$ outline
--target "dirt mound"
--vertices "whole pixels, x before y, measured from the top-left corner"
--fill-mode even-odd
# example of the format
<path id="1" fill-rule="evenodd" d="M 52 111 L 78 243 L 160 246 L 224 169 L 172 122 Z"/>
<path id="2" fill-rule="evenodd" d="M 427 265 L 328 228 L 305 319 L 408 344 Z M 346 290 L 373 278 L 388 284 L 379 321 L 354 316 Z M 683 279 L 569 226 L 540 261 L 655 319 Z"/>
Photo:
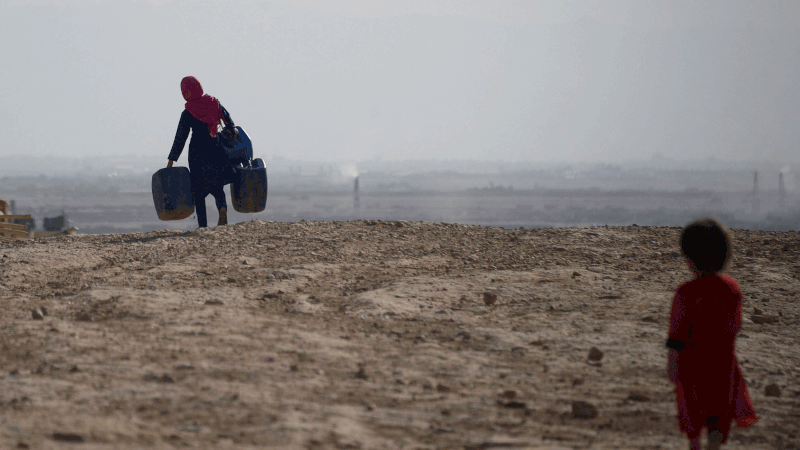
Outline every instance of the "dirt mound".
<path id="1" fill-rule="evenodd" d="M 279 223 L 257 221 L 195 231 L 68 236 L 0 244 L 0 447 L 49 448 L 67 444 L 94 448 L 255 447 L 294 448 L 685 448 L 686 442 L 677 429 L 673 390 L 665 374 L 668 317 L 673 291 L 690 276 L 677 252 L 678 228 L 635 227 L 556 229 L 506 229 L 452 224 L 372 221 Z M 761 422 L 752 427 L 733 431 L 726 448 L 786 448 L 800 436 L 800 348 L 796 345 L 800 311 L 796 298 L 799 289 L 798 233 L 734 231 L 736 257 L 731 269 L 745 293 L 744 326 L 736 347 Z M 765 396 L 765 385 L 779 385 L 781 396 Z M 602 359 L 587 357 L 593 347 L 602 352 Z M 775 319 L 756 325 L 751 315 Z"/>

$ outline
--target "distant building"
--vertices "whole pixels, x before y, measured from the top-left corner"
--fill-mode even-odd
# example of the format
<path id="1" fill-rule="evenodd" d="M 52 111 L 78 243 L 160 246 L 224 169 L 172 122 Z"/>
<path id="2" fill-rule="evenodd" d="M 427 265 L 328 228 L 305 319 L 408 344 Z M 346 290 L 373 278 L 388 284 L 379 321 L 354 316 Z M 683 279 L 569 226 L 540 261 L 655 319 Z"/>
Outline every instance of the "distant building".
<path id="1" fill-rule="evenodd" d="M 35 223 L 35 219 L 31 218 L 29 219 L 12 219 L 12 223 L 23 225 L 26 225 L 29 232 L 34 230 L 36 225 Z"/>
<path id="2" fill-rule="evenodd" d="M 43 224 L 45 231 L 61 231 L 67 228 L 67 224 L 66 215 L 62 215 L 57 217 L 51 218 L 44 218 Z"/>

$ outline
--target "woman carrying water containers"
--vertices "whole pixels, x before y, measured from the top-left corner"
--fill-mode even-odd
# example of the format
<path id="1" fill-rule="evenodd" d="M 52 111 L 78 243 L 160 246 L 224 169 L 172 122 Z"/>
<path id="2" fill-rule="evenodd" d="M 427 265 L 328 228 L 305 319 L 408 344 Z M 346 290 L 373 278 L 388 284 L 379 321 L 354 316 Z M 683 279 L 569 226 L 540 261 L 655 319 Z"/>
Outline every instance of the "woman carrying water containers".
<path id="1" fill-rule="evenodd" d="M 169 157 L 168 169 L 179 159 L 191 129 L 192 133 L 188 154 L 191 189 L 199 227 L 207 227 L 207 219 L 205 199 L 209 194 L 214 196 L 219 213 L 218 225 L 227 225 L 227 205 L 223 187 L 231 181 L 234 169 L 225 152 L 219 145 L 217 140 L 218 126 L 222 120 L 231 136 L 238 132 L 228 112 L 215 97 L 205 94 L 199 81 L 194 76 L 187 76 L 181 80 L 181 91 L 186 102 L 185 109 L 182 113 Z"/>

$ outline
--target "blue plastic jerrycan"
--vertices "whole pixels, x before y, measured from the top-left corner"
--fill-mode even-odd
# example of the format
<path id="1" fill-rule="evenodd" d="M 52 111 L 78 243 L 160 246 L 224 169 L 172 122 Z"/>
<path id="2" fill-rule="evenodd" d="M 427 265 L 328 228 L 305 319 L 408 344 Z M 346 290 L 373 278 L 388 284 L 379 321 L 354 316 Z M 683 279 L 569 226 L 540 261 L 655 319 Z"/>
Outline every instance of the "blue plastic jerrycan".
<path id="1" fill-rule="evenodd" d="M 155 208 L 159 219 L 164 221 L 169 220 L 181 220 L 191 216 L 194 212 L 194 202 L 191 189 L 191 181 L 189 169 L 185 167 L 173 167 L 158 170 L 152 177 L 152 191 Z"/>
<path id="2" fill-rule="evenodd" d="M 253 160 L 249 167 L 236 167 L 236 175 L 232 185 L 231 194 L 234 210 L 241 213 L 256 213 L 264 210 L 267 202 L 267 171 L 262 159 L 258 158 Z"/>
<path id="3" fill-rule="evenodd" d="M 250 161 L 253 157 L 253 149 L 251 141 L 249 137 L 243 128 L 238 126 L 234 128 L 238 131 L 237 136 L 231 138 L 226 129 L 217 134 L 218 141 L 224 150 L 229 159 L 241 161 Z"/>

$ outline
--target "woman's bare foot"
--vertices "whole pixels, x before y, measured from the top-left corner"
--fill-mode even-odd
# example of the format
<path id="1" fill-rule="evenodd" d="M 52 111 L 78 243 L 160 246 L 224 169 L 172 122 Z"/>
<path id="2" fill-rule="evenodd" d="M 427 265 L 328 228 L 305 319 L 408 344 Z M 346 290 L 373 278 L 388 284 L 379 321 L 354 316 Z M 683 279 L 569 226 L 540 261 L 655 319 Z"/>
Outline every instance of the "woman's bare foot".
<path id="1" fill-rule="evenodd" d="M 219 211 L 219 218 L 217 226 L 226 225 L 228 224 L 227 217 L 227 209 L 222 207 Z"/>

